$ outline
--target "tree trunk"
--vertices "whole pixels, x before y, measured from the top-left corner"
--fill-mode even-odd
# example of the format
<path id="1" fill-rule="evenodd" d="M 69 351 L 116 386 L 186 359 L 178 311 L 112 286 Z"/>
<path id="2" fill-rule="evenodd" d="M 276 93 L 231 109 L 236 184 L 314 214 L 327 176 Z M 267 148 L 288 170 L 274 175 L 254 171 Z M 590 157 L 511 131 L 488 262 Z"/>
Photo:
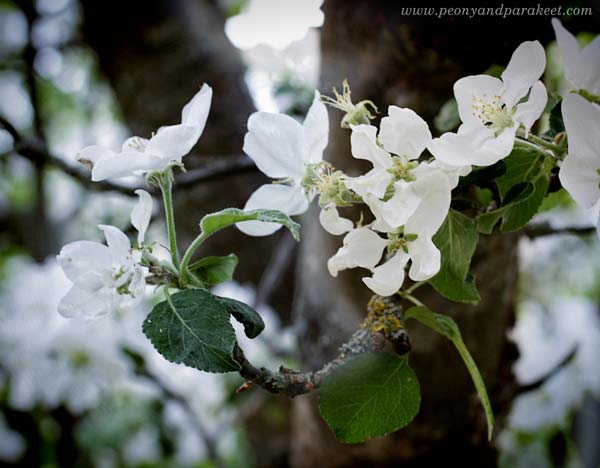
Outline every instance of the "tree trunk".
<path id="1" fill-rule="evenodd" d="M 389 104 L 412 108 L 430 122 L 443 103 L 452 96 L 452 84 L 463 75 L 481 73 L 493 63 L 506 64 L 513 50 L 522 40 L 549 36 L 551 32 L 547 18 L 528 17 L 502 23 L 498 18 L 479 18 L 404 16 L 397 2 L 361 2 L 357 0 L 325 0 L 325 19 L 322 31 L 322 69 L 321 90 L 325 93 L 348 77 L 354 102 L 369 98 L 380 106 L 381 115 L 386 115 Z M 450 342 L 419 325 L 408 324 L 412 345 L 409 361 L 420 379 L 422 398 L 421 409 L 413 423 L 406 428 L 388 437 L 353 446 L 340 445 L 319 417 L 315 396 L 296 398 L 293 408 L 291 467 L 302 468 L 318 466 L 337 467 L 403 466 L 430 467 L 459 459 L 464 466 L 495 466 L 495 448 L 487 442 L 484 413 L 464 364 Z M 427 287 L 420 288 L 418 295 L 432 310 L 452 316 L 457 322 L 488 387 L 496 415 L 501 422 L 516 388 L 510 368 L 517 352 L 505 334 L 513 323 L 517 272 L 516 249 L 517 237 L 513 235 L 482 236 L 472 266 L 482 299 L 478 306 L 450 303 Z M 298 269 L 300 281 L 295 310 L 301 333 L 301 358 L 308 368 L 317 368 L 336 354 L 338 348 L 362 319 L 370 293 L 360 280 L 360 271 L 345 272 L 336 279 L 330 278 L 324 260 L 334 254 L 342 240 L 325 233 L 318 224 L 317 209 L 313 209 L 302 223 L 304 236 Z M 330 114 L 333 123 L 326 158 L 338 168 L 351 171 L 363 166 L 351 157 L 349 131 L 338 127 L 340 113 L 333 109 Z M 508 27 L 513 31 L 510 36 L 501 33 Z"/>

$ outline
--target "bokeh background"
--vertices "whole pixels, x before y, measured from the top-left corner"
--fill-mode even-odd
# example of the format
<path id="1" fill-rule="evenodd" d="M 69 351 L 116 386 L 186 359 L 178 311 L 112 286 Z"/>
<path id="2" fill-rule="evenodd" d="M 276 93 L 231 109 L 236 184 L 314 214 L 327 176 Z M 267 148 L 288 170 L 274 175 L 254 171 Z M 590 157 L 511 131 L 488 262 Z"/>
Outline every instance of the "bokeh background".
<path id="1" fill-rule="evenodd" d="M 483 237 L 473 264 L 483 302 L 477 307 L 446 303 L 424 288 L 423 299 L 437 311 L 455 316 L 489 386 L 500 427 L 491 446 L 485 439 L 485 423 L 468 376 L 452 347 L 419 326 L 410 330 L 414 348 L 411 360 L 423 387 L 422 411 L 410 427 L 384 439 L 352 447 L 339 445 L 318 416 L 314 395 L 291 400 L 254 389 L 237 396 L 240 376 L 208 374 L 166 362 L 143 336 L 140 325 L 153 301 L 150 289 L 145 305 L 92 322 L 65 319 L 56 312 L 57 302 L 70 286 L 54 258 L 64 243 L 84 238 L 102 241 L 97 224 L 113 224 L 127 232 L 137 179 L 91 185 L 88 171 L 76 163 L 75 154 L 89 143 L 117 147 L 130 134 L 148 136 L 161 125 L 176 122 L 181 108 L 205 81 L 215 88 L 213 104 L 205 134 L 185 162 L 188 172 L 177 179 L 175 196 L 178 231 L 182 245 L 194 238 L 201 214 L 230 206 L 241 207 L 254 189 L 265 181 L 241 150 L 248 116 L 256 110 L 283 112 L 302 118 L 317 87 L 325 94 L 348 77 L 356 100 L 372 99 L 384 114 L 389 104 L 415 108 L 438 133 L 455 125 L 449 105 L 438 115 L 440 109 L 451 97 L 454 80 L 505 63 L 522 40 L 539 39 L 547 48 L 549 66 L 544 80 L 551 91 L 560 91 L 563 81 L 549 16 L 474 17 L 446 16 L 441 18 L 411 14 L 392 1 L 326 0 L 104 0 L 0 0 L 0 465 L 31 467 L 334 467 L 437 466 L 443 462 L 460 461 L 463 466 L 562 467 L 596 467 L 600 465 L 600 245 L 593 229 L 599 207 L 582 212 L 562 189 L 549 196 L 532 224 L 521 233 Z M 331 280 L 324 265 L 340 241 L 324 234 L 310 211 L 303 220 L 303 242 L 298 246 L 284 231 L 265 239 L 250 239 L 235 230 L 209 242 L 204 253 L 223 255 L 233 251 L 241 257 L 235 283 L 220 285 L 217 292 L 255 305 L 268 325 L 263 335 L 251 342 L 238 333 L 245 351 L 257 364 L 319 368 L 360 322 L 369 295 L 352 272 Z M 330 145 L 325 157 L 341 169 L 354 170 L 347 131 L 338 128 L 340 113 L 330 110 Z M 591 7 L 594 14 L 562 18 L 584 45 L 598 33 L 599 6 L 592 2 L 568 5 Z M 148 236 L 159 244 L 167 243 L 158 210 Z"/>

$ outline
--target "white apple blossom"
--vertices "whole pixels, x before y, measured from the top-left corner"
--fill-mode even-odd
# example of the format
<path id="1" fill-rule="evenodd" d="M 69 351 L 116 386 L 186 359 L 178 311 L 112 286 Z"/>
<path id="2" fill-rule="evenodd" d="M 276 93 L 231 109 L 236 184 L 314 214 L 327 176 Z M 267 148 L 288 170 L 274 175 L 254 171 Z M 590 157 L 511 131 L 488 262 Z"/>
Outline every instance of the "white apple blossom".
<path id="1" fill-rule="evenodd" d="M 527 133 L 544 110 L 547 100 L 547 93 L 544 85 L 539 79 L 544 72 L 546 61 L 544 47 L 537 41 L 526 41 L 517 47 L 500 79 L 486 75 L 468 76 L 457 81 L 454 86 L 454 92 L 462 124 L 456 133 L 449 132 L 433 140 L 428 146 L 429 151 L 440 161 L 450 166 L 464 166 L 468 165 L 489 166 L 504 158 L 512 151 L 517 131 L 522 127 Z"/>
<path id="2" fill-rule="evenodd" d="M 600 95 L 600 36 L 598 36 L 591 42 L 583 48 L 579 47 L 576 37 L 567 30 L 557 18 L 552 18 L 552 25 L 555 32 L 559 52 L 563 66 L 565 78 L 569 84 L 569 91 L 573 90 L 577 91 L 584 90 L 595 95 Z"/>
<path id="3" fill-rule="evenodd" d="M 248 121 L 248 132 L 245 137 L 244 152 L 253 159 L 259 169 L 268 176 L 279 181 L 259 187 L 249 198 L 244 208 L 245 210 L 264 209 L 277 209 L 290 216 L 302 214 L 308 209 L 309 203 L 315 195 L 314 191 L 306 189 L 303 185 L 303 181 L 310 172 L 312 167 L 322 162 L 323 153 L 328 141 L 329 123 L 325 106 L 321 101 L 319 92 L 315 92 L 314 100 L 302 125 L 287 115 L 263 112 L 257 112 L 251 115 Z M 281 228 L 281 224 L 246 221 L 236 224 L 241 231 L 251 236 L 264 236 L 269 235 Z"/>
<path id="4" fill-rule="evenodd" d="M 207 120 L 212 98 L 212 88 L 205 83 L 200 90 L 182 109 L 181 124 L 161 127 L 149 140 L 135 136 L 128 139 L 123 144 L 120 152 L 113 151 L 107 148 L 95 145 L 84 148 L 76 158 L 81 162 L 92 167 L 92 180 L 96 181 L 133 175 L 137 175 L 152 171 L 162 172 L 172 165 L 181 164 L 183 156 L 189 153 L 202 134 Z"/>
<path id="5" fill-rule="evenodd" d="M 132 305 L 145 292 L 145 269 L 139 264 L 142 253 L 138 250 L 133 250 L 129 238 L 115 226 L 101 225 L 99 227 L 104 233 L 108 245 L 92 241 L 76 241 L 64 246 L 57 257 L 61 267 L 73 285 L 69 291 L 61 300 L 58 306 L 59 312 L 66 317 L 85 317 L 89 318 L 105 315 L 123 306 Z M 138 231 L 138 244 L 142 243 L 150 218 L 152 207 L 152 200 L 149 193 L 138 189 L 139 201 L 132 211 L 131 221 Z"/>
<path id="6" fill-rule="evenodd" d="M 600 106 L 590 102 L 578 94 L 568 94 L 562 104 L 562 113 L 568 137 L 568 154 L 562 163 L 559 173 L 559 178 L 563 187 L 568 191 L 578 204 L 585 208 L 590 208 L 600 200 Z M 600 237 L 600 219 L 598 233 Z"/>

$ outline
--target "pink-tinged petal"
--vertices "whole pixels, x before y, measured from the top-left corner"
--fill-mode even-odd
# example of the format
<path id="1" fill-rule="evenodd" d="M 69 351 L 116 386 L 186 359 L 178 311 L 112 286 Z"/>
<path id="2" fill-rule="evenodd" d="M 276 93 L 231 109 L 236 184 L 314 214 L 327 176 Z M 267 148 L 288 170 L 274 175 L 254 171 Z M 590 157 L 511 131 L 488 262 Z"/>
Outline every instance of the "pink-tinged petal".
<path id="1" fill-rule="evenodd" d="M 533 85 L 542 75 L 545 69 L 546 63 L 546 57 L 544 47 L 537 41 L 526 41 L 519 45 L 512 55 L 511 60 L 502 74 L 502 80 L 504 84 L 504 90 L 503 101 L 509 109 L 513 108 L 521 98 L 525 96 Z"/>
<path id="2" fill-rule="evenodd" d="M 328 143 L 329 131 L 329 121 L 326 107 L 322 101 L 319 92 L 315 91 L 313 102 L 308 112 L 303 124 L 305 147 L 305 163 L 317 163 L 323 159 L 323 153 Z"/>
<path id="3" fill-rule="evenodd" d="M 354 226 L 352 221 L 340 216 L 336 207 L 333 207 L 321 210 L 319 217 L 320 222 L 323 228 L 329 233 L 333 235 L 341 235 L 352 230 Z"/>
<path id="4" fill-rule="evenodd" d="M 90 318 L 98 317 L 112 312 L 113 306 L 111 299 L 107 294 L 95 293 L 82 289 L 74 285 L 59 302 L 58 307 L 58 312 L 62 315 L 67 318 L 81 317 Z"/>
<path id="5" fill-rule="evenodd" d="M 482 127 L 483 123 L 480 117 L 477 116 L 482 102 L 488 104 L 498 99 L 501 93 L 503 86 L 502 81 L 497 78 L 487 75 L 475 75 L 465 77 L 458 80 L 454 85 L 454 93 L 458 107 L 459 115 L 463 123 Z"/>
<path id="6" fill-rule="evenodd" d="M 138 232 L 138 245 L 140 245 L 144 242 L 145 234 L 151 219 L 153 207 L 153 200 L 149 193 L 143 190 L 139 189 L 134 192 L 138 195 L 139 199 L 137 203 L 134 207 L 131 213 L 131 224 L 135 227 Z"/>
<path id="7" fill-rule="evenodd" d="M 352 156 L 358 159 L 362 159 L 370 161 L 376 169 L 389 169 L 392 165 L 391 155 L 377 144 L 377 128 L 371 125 L 360 124 L 351 126 L 352 131 L 351 136 L 351 148 Z"/>
<path id="8" fill-rule="evenodd" d="M 421 236 L 414 241 L 408 243 L 408 249 L 411 260 L 411 266 L 409 272 L 409 277 L 414 281 L 423 281 L 431 278 L 439 272 L 441 263 L 441 254 L 430 238 Z"/>
<path id="9" fill-rule="evenodd" d="M 70 243 L 63 247 L 57 257 L 58 262 L 68 279 L 74 283 L 77 283 L 89 277 L 90 281 L 87 284 L 88 288 L 93 289 L 101 286 L 101 276 L 103 272 L 111 269 L 112 265 L 110 254 L 108 247 L 97 242 L 84 240 Z"/>
<path id="10" fill-rule="evenodd" d="M 248 121 L 248 131 L 244 140 L 244 152 L 253 159 L 257 166 L 263 173 L 272 178 L 286 178 L 291 177 L 298 181 L 304 176 L 305 147 L 303 127 L 297 121 L 286 115 L 263 112 L 258 112 L 251 115 Z"/>
<path id="11" fill-rule="evenodd" d="M 142 172 L 153 171 L 153 170 L 160 171 L 166 168 L 168 161 L 162 159 L 158 157 L 136 152 L 126 152 L 122 153 L 115 153 L 111 156 L 100 160 L 95 164 L 92 170 L 92 181 L 98 181 L 129 176 Z"/>
<path id="12" fill-rule="evenodd" d="M 213 93 L 212 87 L 204 83 L 199 92 L 182 108 L 182 118 L 181 123 L 184 125 L 195 127 L 199 137 L 203 133 L 210 110 Z"/>
<path id="13" fill-rule="evenodd" d="M 250 197 L 246 203 L 243 211 L 250 211 L 258 209 L 265 209 L 278 210 L 290 216 L 298 215 L 304 213 L 308 208 L 309 202 L 301 187 L 278 184 L 265 184 L 257 189 Z M 277 223 L 265 223 L 257 221 L 246 221 L 235 224 L 238 229 L 248 235 L 255 236 L 267 236 L 279 230 L 282 226 Z"/>
<path id="14" fill-rule="evenodd" d="M 146 147 L 145 153 L 150 155 L 157 156 L 170 162 L 170 161 L 181 162 L 181 158 L 189 153 L 200 137 L 200 133 L 197 127 L 185 125 L 176 125 L 161 127 L 153 137 L 149 141 Z"/>
<path id="15" fill-rule="evenodd" d="M 388 116 L 382 119 L 380 127 L 379 138 L 383 146 L 388 152 L 401 156 L 405 156 L 409 159 L 414 159 L 418 158 L 432 139 L 431 133 L 426 122 L 412 110 L 407 108 L 401 108 L 397 106 L 389 106 L 388 111 Z"/>
<path id="16" fill-rule="evenodd" d="M 538 120 L 545 108 L 547 101 L 547 92 L 545 86 L 541 81 L 537 81 L 532 87 L 527 101 L 517 105 L 516 111 L 514 117 L 514 121 L 521 123 L 528 133 L 534 123 Z"/>
<path id="17" fill-rule="evenodd" d="M 401 250 L 394 254 L 392 258 L 383 264 L 375 268 L 372 278 L 366 277 L 362 278 L 363 282 L 374 292 L 382 296 L 390 296 L 396 293 L 401 287 L 403 283 L 405 275 L 404 269 L 409 259 L 409 255 Z"/>

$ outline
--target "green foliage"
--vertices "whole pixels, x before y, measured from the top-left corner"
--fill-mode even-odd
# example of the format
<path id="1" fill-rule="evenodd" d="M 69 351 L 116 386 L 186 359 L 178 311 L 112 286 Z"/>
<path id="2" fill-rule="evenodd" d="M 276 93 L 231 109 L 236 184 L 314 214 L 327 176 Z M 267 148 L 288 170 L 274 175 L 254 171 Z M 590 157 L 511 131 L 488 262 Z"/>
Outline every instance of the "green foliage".
<path id="1" fill-rule="evenodd" d="M 184 364 L 203 371 L 214 372 L 224 372 L 237 371 L 240 367 L 232 355 L 236 340 L 235 333 L 230 323 L 228 307 L 223 300 L 203 289 L 191 289 L 176 293 L 154 307 L 144 322 L 143 331 L 159 353 L 171 362 Z"/>
<path id="2" fill-rule="evenodd" d="M 197 277 L 198 277 L 205 286 L 213 286 L 233 279 L 233 274 L 238 263 L 238 257 L 234 254 L 230 254 L 226 256 L 213 256 L 205 257 L 198 261 L 188 267 L 190 271 Z"/>
<path id="3" fill-rule="evenodd" d="M 408 364 L 407 358 L 385 353 L 366 353 L 353 358 L 335 370 L 324 380 L 319 393 L 319 405 L 321 414 L 333 431 L 340 442 L 349 443 L 357 443 L 372 438 L 384 436 L 409 424 L 417 413 L 420 405 L 420 388 L 416 376 Z"/>
<path id="4" fill-rule="evenodd" d="M 281 212 L 276 210 L 267 210 L 261 209 L 246 212 L 242 210 L 234 208 L 228 208 L 221 211 L 210 214 L 203 217 L 200 222 L 200 227 L 203 233 L 206 237 L 222 229 L 243 221 L 256 221 L 278 223 L 288 228 L 292 234 L 295 240 L 299 241 L 299 235 L 300 225 L 294 221 L 288 216 Z"/>
<path id="5" fill-rule="evenodd" d="M 412 307 L 405 312 L 405 319 L 415 319 L 422 323 L 433 330 L 449 339 L 453 343 L 464 362 L 472 379 L 481 401 L 485 412 L 488 426 L 488 439 L 491 439 L 493 431 L 494 418 L 491 406 L 484 382 L 475 362 L 469 352 L 463 340 L 458 326 L 453 319 L 447 316 L 435 313 L 424 307 Z"/>
<path id="6" fill-rule="evenodd" d="M 265 324 L 260 316 L 253 308 L 242 302 L 228 298 L 219 297 L 219 299 L 227 309 L 228 313 L 232 315 L 236 320 L 244 325 L 245 333 L 249 338 L 254 338 L 260 334 L 264 330 Z"/>
<path id="7" fill-rule="evenodd" d="M 474 278 L 468 274 L 470 262 L 478 241 L 478 234 L 474 220 L 456 211 L 451 208 L 444 223 L 433 239 L 434 244 L 441 250 L 441 271 L 428 282 L 445 297 L 453 301 L 471 303 L 477 303 L 480 299 L 475 285 Z"/>
<path id="8" fill-rule="evenodd" d="M 504 161 L 506 172 L 495 180 L 503 205 L 495 210 L 478 216 L 478 228 L 481 233 L 490 234 L 498 221 L 502 218 L 501 231 L 508 232 L 517 230 L 525 226 L 538 211 L 547 192 L 549 183 L 549 178 L 546 166 L 546 157 L 541 153 L 519 148 L 514 150 Z"/>

